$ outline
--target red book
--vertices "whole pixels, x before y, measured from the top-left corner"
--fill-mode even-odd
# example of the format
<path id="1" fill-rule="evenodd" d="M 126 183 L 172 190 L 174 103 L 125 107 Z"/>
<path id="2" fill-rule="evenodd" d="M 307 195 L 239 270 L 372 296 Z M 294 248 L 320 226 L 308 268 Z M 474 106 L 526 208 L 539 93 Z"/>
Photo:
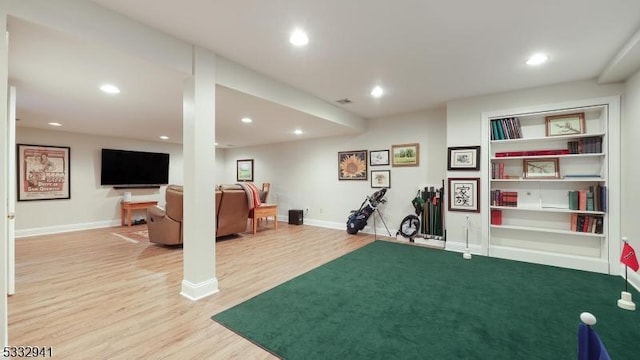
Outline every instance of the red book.
<path id="1" fill-rule="evenodd" d="M 578 209 L 581 210 L 586 211 L 587 207 L 587 192 L 584 190 L 579 190 L 578 193 Z"/>
<path id="2" fill-rule="evenodd" d="M 501 210 L 496 209 L 492 209 L 491 212 L 491 224 L 496 225 L 502 225 L 502 214 Z"/>
<path id="3" fill-rule="evenodd" d="M 575 231 L 577 231 L 577 226 L 578 214 L 576 213 L 572 213 L 571 216 L 571 221 L 570 230 Z"/>

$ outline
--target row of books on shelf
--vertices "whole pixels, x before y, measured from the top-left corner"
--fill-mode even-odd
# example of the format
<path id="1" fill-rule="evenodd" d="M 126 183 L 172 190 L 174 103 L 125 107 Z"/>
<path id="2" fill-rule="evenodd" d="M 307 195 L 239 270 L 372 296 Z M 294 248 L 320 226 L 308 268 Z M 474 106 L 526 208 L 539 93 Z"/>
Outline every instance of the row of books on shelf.
<path id="1" fill-rule="evenodd" d="M 531 156 L 538 156 L 561 155 L 565 155 L 570 154 L 570 149 L 552 149 L 550 150 L 536 150 L 520 151 L 516 151 L 496 152 L 495 157 L 510 157 Z"/>
<path id="2" fill-rule="evenodd" d="M 570 154 L 595 153 L 602 153 L 602 137 L 597 136 L 595 137 L 590 137 L 569 141 L 567 144 L 568 150 Z"/>
<path id="3" fill-rule="evenodd" d="M 604 221 L 602 216 L 597 216 L 581 214 L 573 213 L 571 215 L 571 219 L 570 230 L 573 231 L 589 233 L 603 234 Z"/>
<path id="4" fill-rule="evenodd" d="M 516 117 L 509 117 L 511 118 L 495 119 L 490 121 L 491 131 L 491 140 L 498 140 L 515 139 L 522 138 L 522 133 L 519 119 Z"/>
<path id="5" fill-rule="evenodd" d="M 517 207 L 518 205 L 518 192 L 514 191 L 491 190 L 491 206 L 496 206 Z"/>
<path id="6" fill-rule="evenodd" d="M 604 221 L 602 216 L 597 216 L 574 213 L 571 214 L 570 230 L 572 231 L 588 233 L 603 234 Z M 498 209 L 491 209 L 490 221 L 492 225 L 502 225 L 502 211 Z"/>
<path id="7" fill-rule="evenodd" d="M 607 190 L 606 186 L 600 185 L 596 185 L 594 186 L 590 186 L 588 190 L 572 190 L 568 191 L 569 209 L 573 210 L 592 211 L 598 211 L 607 212 Z"/>
<path id="8" fill-rule="evenodd" d="M 505 164 L 501 162 L 499 163 L 491 163 L 491 179 L 517 179 L 521 177 L 516 175 L 511 175 L 505 174 Z"/>

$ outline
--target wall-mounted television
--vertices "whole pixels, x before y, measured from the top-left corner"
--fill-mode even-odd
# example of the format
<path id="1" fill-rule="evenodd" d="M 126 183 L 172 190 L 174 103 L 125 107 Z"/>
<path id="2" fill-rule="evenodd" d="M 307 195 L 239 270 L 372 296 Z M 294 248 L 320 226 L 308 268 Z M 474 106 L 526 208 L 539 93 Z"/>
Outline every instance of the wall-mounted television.
<path id="1" fill-rule="evenodd" d="M 134 151 L 127 150 L 107 149 L 103 148 L 101 156 L 101 185 L 109 185 L 120 188 L 137 187 L 144 187 L 164 185 L 168 184 L 169 174 L 169 154 L 165 153 Z"/>

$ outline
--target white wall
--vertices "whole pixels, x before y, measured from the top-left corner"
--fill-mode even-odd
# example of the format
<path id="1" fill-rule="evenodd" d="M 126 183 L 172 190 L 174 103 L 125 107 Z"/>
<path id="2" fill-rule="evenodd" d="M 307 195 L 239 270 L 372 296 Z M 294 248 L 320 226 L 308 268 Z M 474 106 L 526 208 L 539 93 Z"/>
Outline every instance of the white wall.
<path id="1" fill-rule="evenodd" d="M 623 84 L 599 85 L 594 81 L 589 80 L 555 85 L 551 86 L 513 91 L 447 102 L 447 146 L 478 145 L 483 143 L 481 136 L 481 113 L 523 107 L 618 95 L 622 94 L 624 89 Z M 469 241 L 472 251 L 479 251 L 482 239 L 481 213 L 446 212 L 447 234 L 447 249 L 464 249 L 466 215 L 469 215 L 471 224 L 469 232 Z M 470 172 L 448 171 L 448 177 L 481 177 L 480 172 Z M 481 209 L 483 202 L 488 199 L 480 199 Z M 488 185 L 483 183 L 481 178 L 481 186 Z M 482 149 L 484 155 L 487 149 Z"/>
<path id="2" fill-rule="evenodd" d="M 640 250 L 640 229 L 638 226 L 638 216 L 637 209 L 640 202 L 640 193 L 637 189 L 640 172 L 640 163 L 635 156 L 638 149 L 638 136 L 640 136 L 640 71 L 626 81 L 624 95 L 622 101 L 621 146 L 621 167 L 622 171 L 621 182 L 621 191 L 622 195 L 621 206 L 621 235 L 629 238 L 629 243 L 633 246 L 637 254 Z M 630 278 L 636 287 L 640 289 L 640 276 L 636 273 L 630 273 Z"/>
<path id="3" fill-rule="evenodd" d="M 387 193 L 388 202 L 380 207 L 390 231 L 394 236 L 403 217 L 414 212 L 410 201 L 415 197 L 418 187 L 428 184 L 441 185 L 446 169 L 446 122 L 444 108 L 368 121 L 366 132 L 359 135 L 300 141 L 273 145 L 235 149 L 227 149 L 225 174 L 233 176 L 227 181 L 234 184 L 236 159 L 254 159 L 254 183 L 268 182 L 272 184 L 270 202 L 278 202 L 280 215 L 287 218 L 289 209 L 310 209 L 305 216 L 305 224 L 326 226 L 346 230 L 346 220 L 351 210 L 358 208 L 367 195 L 371 195 L 376 189 L 371 189 L 370 170 L 391 170 L 391 187 Z M 399 167 L 383 166 L 369 167 L 368 181 L 338 180 L 338 152 L 353 150 L 376 150 L 391 149 L 391 144 L 420 143 L 420 167 Z M 378 232 L 384 232 L 384 225 L 377 221 Z M 365 228 L 365 232 L 372 232 L 373 228 Z"/>
<path id="4" fill-rule="evenodd" d="M 71 198 L 67 200 L 25 201 L 18 202 L 16 208 L 16 233 L 17 237 L 39 234 L 108 226 L 120 225 L 120 212 L 119 203 L 125 191 L 131 191 L 134 200 L 157 200 L 160 204 L 164 203 L 164 189 L 136 189 L 116 190 L 111 187 L 100 185 L 100 177 L 101 151 L 102 147 L 130 150 L 165 152 L 170 153 L 170 183 L 182 183 L 182 145 L 156 142 L 144 142 L 125 139 L 86 135 L 67 132 L 17 127 L 17 143 L 41 145 L 66 146 L 70 147 L 70 178 Z"/>

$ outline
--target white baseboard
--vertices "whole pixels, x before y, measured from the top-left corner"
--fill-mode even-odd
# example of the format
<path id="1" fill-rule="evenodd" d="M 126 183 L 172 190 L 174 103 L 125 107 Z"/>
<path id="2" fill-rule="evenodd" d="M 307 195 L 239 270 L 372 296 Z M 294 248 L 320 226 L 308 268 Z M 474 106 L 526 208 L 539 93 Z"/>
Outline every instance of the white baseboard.
<path id="1" fill-rule="evenodd" d="M 218 283 L 217 278 L 213 278 L 206 281 L 195 284 L 189 281 L 182 279 L 182 286 L 181 295 L 193 301 L 197 301 L 201 299 L 212 295 L 219 292 Z"/>
<path id="2" fill-rule="evenodd" d="M 108 220 L 95 222 L 75 224 L 71 224 L 54 226 L 19 230 L 15 230 L 15 238 L 21 238 L 42 235 L 70 232 L 75 231 L 118 226 L 121 224 L 119 219 L 117 220 Z"/>

